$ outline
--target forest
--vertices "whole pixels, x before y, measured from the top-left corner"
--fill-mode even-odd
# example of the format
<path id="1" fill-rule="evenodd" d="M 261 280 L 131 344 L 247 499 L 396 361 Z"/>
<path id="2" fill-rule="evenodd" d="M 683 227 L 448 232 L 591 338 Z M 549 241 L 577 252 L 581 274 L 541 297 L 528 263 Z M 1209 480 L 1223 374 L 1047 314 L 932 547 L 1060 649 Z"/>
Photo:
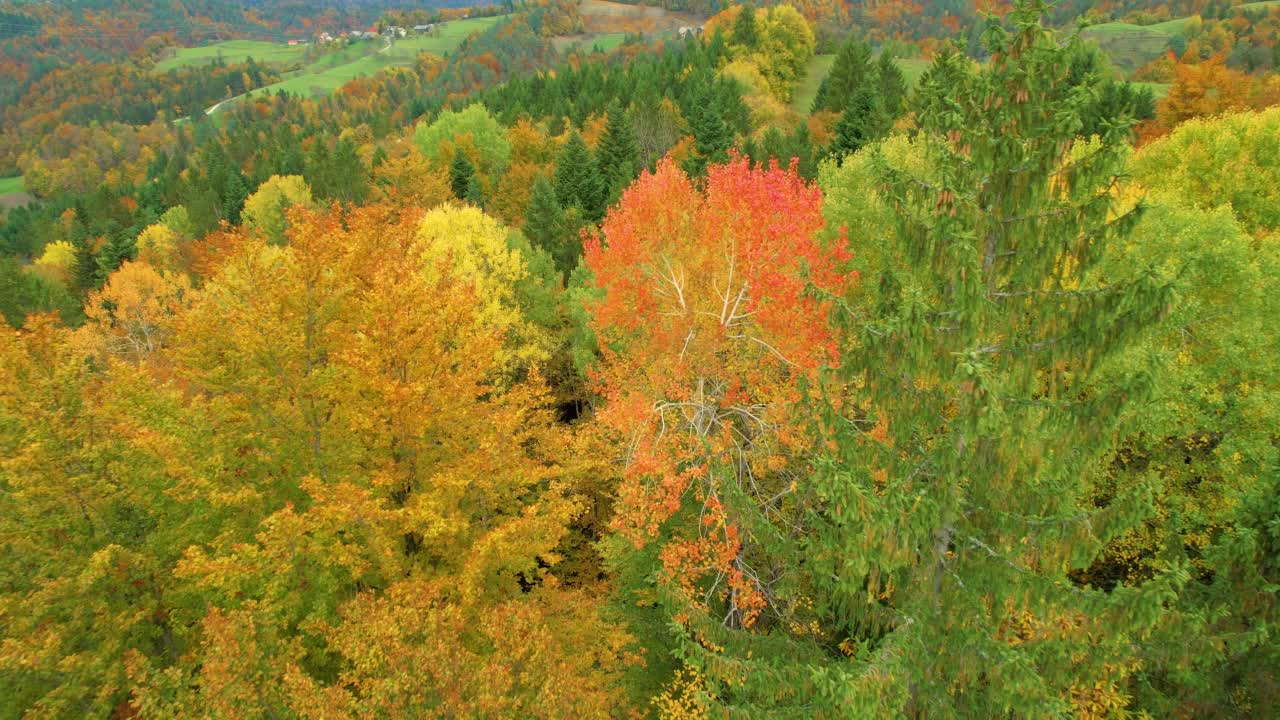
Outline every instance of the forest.
<path id="1" fill-rule="evenodd" d="M 397 720 L 403 718 L 1093 720 L 1273 718 L 1280 701 L 1280 165 L 1280 4 L 1231 0 L 765 2 L 545 0 L 467 8 L 393 2 L 79 0 L 58 4 L 0 0 L 0 716 L 0 720 Z M 164 57 L 236 38 L 276 44 L 367 27 L 388 38 L 404 25 L 484 19 L 447 54 L 425 51 L 320 93 L 271 91 L 301 70 L 285 53 L 158 67 Z"/>

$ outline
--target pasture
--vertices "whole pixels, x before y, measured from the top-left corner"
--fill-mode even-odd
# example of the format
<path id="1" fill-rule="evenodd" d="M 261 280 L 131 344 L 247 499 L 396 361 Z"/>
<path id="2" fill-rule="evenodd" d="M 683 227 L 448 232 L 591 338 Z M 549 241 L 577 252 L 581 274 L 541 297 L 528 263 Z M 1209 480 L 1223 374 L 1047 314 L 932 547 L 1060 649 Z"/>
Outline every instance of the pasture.
<path id="1" fill-rule="evenodd" d="M 240 63 L 252 58 L 258 63 L 286 65 L 302 62 L 306 52 L 306 46 L 290 46 L 284 43 L 280 43 L 251 40 L 233 40 L 209 45 L 191 48 L 178 48 L 170 50 L 173 55 L 155 64 L 154 73 L 164 73 L 174 69 L 211 64 L 220 58 L 227 64 Z"/>
<path id="2" fill-rule="evenodd" d="M 388 67 L 410 65 L 423 52 L 445 55 L 457 49 L 465 39 L 476 33 L 481 32 L 503 20 L 508 16 L 496 16 L 460 20 L 448 22 L 431 34 L 394 39 L 389 45 L 385 38 L 358 41 L 326 53 L 300 69 L 286 75 L 281 81 L 257 90 L 250 94 L 283 92 L 303 96 L 328 94 L 357 77 L 372 75 Z"/>

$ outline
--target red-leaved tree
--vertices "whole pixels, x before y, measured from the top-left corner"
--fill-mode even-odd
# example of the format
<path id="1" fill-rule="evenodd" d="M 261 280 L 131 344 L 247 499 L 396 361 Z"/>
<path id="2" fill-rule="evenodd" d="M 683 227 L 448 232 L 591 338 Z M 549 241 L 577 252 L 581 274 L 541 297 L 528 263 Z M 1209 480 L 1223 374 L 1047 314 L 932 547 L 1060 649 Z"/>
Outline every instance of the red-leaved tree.
<path id="1" fill-rule="evenodd" d="M 837 343 L 827 322 L 830 302 L 820 291 L 840 293 L 854 278 L 843 271 L 847 255 L 844 235 L 828 242 L 820 241 L 822 193 L 788 168 L 752 168 L 745 158 L 710 167 L 703 192 L 672 162 L 665 161 L 627 190 L 603 223 L 601 235 L 587 242 L 584 257 L 602 297 L 589 308 L 603 358 L 592 376 L 604 401 L 597 415 L 599 425 L 621 451 L 624 469 L 614 526 L 638 548 L 658 542 L 662 583 L 682 620 L 694 613 L 711 613 L 730 627 L 752 627 L 763 618 L 785 622 L 792 618 L 787 599 L 776 590 L 788 568 L 768 551 L 770 535 L 796 533 L 801 513 L 795 499 L 797 478 L 807 463 L 806 442 L 793 411 L 802 383 L 835 359 Z"/>

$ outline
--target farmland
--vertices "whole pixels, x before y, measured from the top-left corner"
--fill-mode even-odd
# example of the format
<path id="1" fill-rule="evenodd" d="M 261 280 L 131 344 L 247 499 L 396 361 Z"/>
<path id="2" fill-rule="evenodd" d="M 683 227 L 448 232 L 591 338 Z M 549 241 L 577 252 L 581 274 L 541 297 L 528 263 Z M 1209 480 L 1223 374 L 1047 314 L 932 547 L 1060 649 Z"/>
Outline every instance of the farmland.
<path id="1" fill-rule="evenodd" d="M 251 40 L 234 40 L 192 48 L 178 48 L 173 50 L 173 55 L 157 63 L 154 72 L 163 73 L 175 69 L 210 64 L 221 58 L 226 63 L 241 63 L 252 57 L 256 62 L 285 65 L 301 62 L 305 56 L 306 46 L 290 46 L 286 44 Z"/>
<path id="2" fill-rule="evenodd" d="M 332 92 L 355 78 L 374 74 L 388 67 L 411 64 L 420 53 L 427 52 L 443 55 L 453 51 L 469 36 L 485 30 L 504 19 L 506 15 L 454 21 L 444 24 L 434 34 L 395 39 L 390 42 L 382 38 L 359 41 L 321 55 L 308 64 L 290 72 L 279 82 L 260 89 L 254 92 L 282 92 L 298 95 L 314 95 Z M 281 62 L 302 63 L 306 57 L 306 48 L 292 48 L 276 44 L 275 49 L 283 47 L 294 54 L 278 53 L 275 57 L 292 59 Z M 208 58 L 217 57 L 217 49 L 222 48 L 224 59 L 229 57 L 226 52 L 227 42 L 213 46 L 190 49 L 202 51 L 201 56 Z M 254 46 L 251 42 L 237 47 L 247 54 Z M 187 58 L 189 62 L 196 62 L 194 55 Z M 274 46 L 268 42 L 260 45 Z"/>

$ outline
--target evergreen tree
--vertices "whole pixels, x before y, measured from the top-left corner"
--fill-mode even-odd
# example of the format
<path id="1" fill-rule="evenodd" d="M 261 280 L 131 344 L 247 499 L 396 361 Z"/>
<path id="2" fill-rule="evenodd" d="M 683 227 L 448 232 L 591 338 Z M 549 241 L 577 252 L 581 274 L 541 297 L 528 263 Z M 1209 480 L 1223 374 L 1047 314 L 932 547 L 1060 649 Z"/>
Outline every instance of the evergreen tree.
<path id="1" fill-rule="evenodd" d="M 707 165 L 725 161 L 728 157 L 728 150 L 732 144 L 732 132 L 724 121 L 713 103 L 694 103 L 689 119 L 694 138 L 694 153 L 687 158 L 684 164 L 685 171 L 696 178 L 704 175 Z"/>
<path id="2" fill-rule="evenodd" d="M 737 16 L 729 40 L 730 44 L 744 48 L 748 53 L 759 48 L 759 36 L 755 18 L 755 10 L 749 3 L 743 3 Z"/>
<path id="3" fill-rule="evenodd" d="M 1145 393 L 1145 376 L 1102 377 L 1099 371 L 1154 323 L 1170 295 L 1152 269 L 1136 269 L 1126 282 L 1105 282 L 1095 266 L 1109 243 L 1123 241 L 1141 209 L 1119 210 L 1110 191 L 1125 166 L 1125 122 L 1116 122 L 1094 148 L 1073 148 L 1087 96 L 1069 83 L 1068 53 L 1081 42 L 1074 36 L 1066 49 L 1039 23 L 1043 2 L 1028 0 L 1007 17 L 1011 30 L 991 21 L 983 37 L 993 61 L 975 72 L 958 53 L 940 57 L 955 85 L 929 84 L 917 112 L 932 173 L 921 179 L 881 164 L 888 204 L 900 210 L 888 257 L 903 261 L 882 271 L 880 305 L 868 321 L 845 314 L 840 323 L 861 342 L 842 367 L 843 381 L 865 380 L 854 412 L 837 429 L 838 452 L 813 479 L 819 505 L 809 554 L 822 603 L 843 608 L 842 628 L 884 676 L 899 679 L 904 712 L 932 717 L 989 717 L 1008 714 L 1075 716 L 1078 687 L 1124 694 L 1123 670 L 1134 641 L 1155 624 L 1168 597 L 1188 576 L 1179 564 L 1148 585 L 1107 592 L 1074 584 L 1068 572 L 1088 567 L 1107 540 L 1142 521 L 1150 501 L 1147 487 L 1112 499 L 1102 508 L 1084 502 L 1088 477 L 1107 450 L 1122 409 Z M 870 441 L 868 428 L 883 430 Z"/>
<path id="4" fill-rule="evenodd" d="M 465 200 L 470 189 L 472 179 L 474 175 L 474 167 L 463 151 L 456 151 L 449 169 L 450 186 L 453 194 L 458 200 Z"/>
<path id="5" fill-rule="evenodd" d="M 361 204 L 367 195 L 370 181 L 368 171 L 358 154 L 354 145 L 349 139 L 341 139 L 336 143 L 331 160 L 331 169 L 328 176 L 332 179 L 331 197 L 354 204 Z"/>
<path id="6" fill-rule="evenodd" d="M 635 132 L 628 113 L 621 106 L 616 100 L 611 103 L 607 112 L 607 123 L 597 151 L 598 165 L 609 189 L 607 196 L 608 201 L 616 200 L 622 191 L 639 173 L 639 150 Z"/>
<path id="7" fill-rule="evenodd" d="M 850 104 L 841 117 L 835 128 L 836 135 L 827 153 L 840 164 L 844 156 L 857 151 L 887 134 L 890 122 L 889 118 L 881 104 L 881 99 L 872 86 L 864 85 L 854 90 Z"/>
<path id="8" fill-rule="evenodd" d="M 572 243 L 565 227 L 565 218 L 552 184 L 544 177 L 540 176 L 534 183 L 529 205 L 525 213 L 526 221 L 524 228 L 524 233 L 533 246 L 546 252 L 552 257 L 558 270 L 563 274 L 571 272 L 580 253 L 579 243 Z"/>
<path id="9" fill-rule="evenodd" d="M 877 62 L 878 94 L 884 111 L 890 120 L 896 119 L 902 113 L 902 108 L 907 92 L 905 80 L 891 53 L 886 50 L 881 52 Z"/>
<path id="10" fill-rule="evenodd" d="M 837 54 L 830 73 L 821 83 L 812 108 L 813 113 L 825 110 L 841 112 L 848 106 L 855 89 L 876 82 L 871 58 L 872 54 L 870 46 L 857 38 L 850 37 Z"/>
<path id="11" fill-rule="evenodd" d="M 478 208 L 484 209 L 484 195 L 477 176 L 473 174 L 468 180 L 465 198 L 466 202 Z"/>
<path id="12" fill-rule="evenodd" d="M 1108 364 L 1141 337 L 1171 300 L 1168 287 L 1151 268 L 1134 268 L 1125 280 L 1101 278 L 1096 264 L 1109 243 L 1124 241 L 1141 210 L 1118 208 L 1111 189 L 1125 166 L 1124 122 L 1088 148 L 1077 147 L 1078 111 L 1088 96 L 1066 82 L 1067 62 L 1055 34 L 1039 24 L 1043 2 L 1026 0 L 1006 18 L 1011 31 L 992 21 L 984 36 L 993 61 L 977 69 L 957 53 L 944 54 L 917 107 L 927 177 L 916 177 L 880 156 L 873 163 L 898 226 L 888 239 L 876 305 L 862 309 L 841 305 L 833 321 L 848 340 L 839 370 L 816 394 L 831 399 L 815 425 L 816 471 L 797 488 L 793 503 L 808 510 L 791 539 L 757 523 L 741 531 L 771 557 L 752 583 L 801 630 L 744 630 L 721 611 L 688 610 L 678 618 L 676 654 L 695 670 L 699 691 L 729 717 L 967 718 L 1080 716 L 1099 694 L 1124 699 L 1135 643 L 1151 629 L 1188 575 L 1181 560 L 1148 584 L 1105 591 L 1075 583 L 1069 573 L 1087 567 L 1107 540 L 1140 522 L 1149 507 L 1149 487 L 1117 495 L 1098 506 L 1088 497 L 1089 477 L 1109 450 L 1122 410 L 1145 394 L 1146 374 L 1129 375 Z"/>
<path id="13" fill-rule="evenodd" d="M 232 169 L 226 174 L 221 196 L 221 204 L 223 216 L 230 224 L 235 225 L 239 224 L 241 211 L 250 192 L 243 174 L 238 169 Z"/>
<path id="14" fill-rule="evenodd" d="M 75 263 L 72 276 L 73 291 L 82 296 L 97 287 L 98 269 L 97 257 L 89 238 L 83 235 L 72 239 L 75 246 Z"/>
<path id="15" fill-rule="evenodd" d="M 598 223 L 604 214 L 606 186 L 590 150 L 579 133 L 574 130 L 557 158 L 554 179 L 556 196 L 563 208 L 577 207 L 586 221 Z"/>
<path id="16" fill-rule="evenodd" d="M 133 259 L 136 254 L 136 247 L 133 236 L 120 233 L 112 237 L 103 247 L 96 259 L 97 266 L 95 276 L 95 286 L 100 288 L 105 281 L 124 261 Z"/>

